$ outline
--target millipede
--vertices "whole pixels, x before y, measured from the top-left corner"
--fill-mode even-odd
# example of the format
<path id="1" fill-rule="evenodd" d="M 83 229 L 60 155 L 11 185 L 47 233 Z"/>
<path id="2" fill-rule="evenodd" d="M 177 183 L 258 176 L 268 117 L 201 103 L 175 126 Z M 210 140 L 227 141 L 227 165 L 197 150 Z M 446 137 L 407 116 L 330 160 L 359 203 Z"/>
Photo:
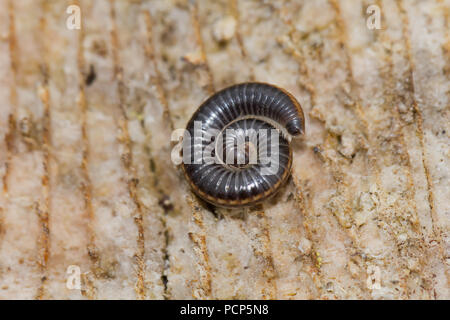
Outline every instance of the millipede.
<path id="1" fill-rule="evenodd" d="M 183 141 L 183 156 L 182 169 L 191 188 L 199 197 L 215 206 L 233 208 L 252 206 L 262 202 L 276 194 L 289 177 L 292 165 L 292 149 L 290 143 L 292 138 L 301 136 L 305 131 L 305 121 L 303 111 L 300 104 L 292 94 L 277 86 L 265 83 L 252 82 L 237 84 L 226 88 L 214 94 L 201 104 L 189 121 L 186 128 L 187 135 Z"/>

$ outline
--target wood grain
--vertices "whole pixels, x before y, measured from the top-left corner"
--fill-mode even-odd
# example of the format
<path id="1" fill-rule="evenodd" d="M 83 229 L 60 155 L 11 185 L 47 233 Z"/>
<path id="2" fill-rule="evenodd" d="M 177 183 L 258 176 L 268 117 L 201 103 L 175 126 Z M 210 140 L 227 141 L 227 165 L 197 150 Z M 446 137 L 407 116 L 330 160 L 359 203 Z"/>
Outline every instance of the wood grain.
<path id="1" fill-rule="evenodd" d="M 445 299 L 449 299 L 450 183 L 450 71 L 449 0 L 385 0 L 284 0 L 148 1 L 130 0 L 66 1 L 0 0 L 0 119 L 0 299 Z M 179 169 L 171 163 L 172 129 L 183 128 L 197 107 L 215 91 L 232 84 L 252 80 L 272 83 L 293 93 L 305 110 L 307 135 L 295 144 L 292 178 L 276 197 L 256 208 L 232 210 L 211 207 L 192 195 Z M 81 30 L 68 30 L 66 8 L 73 3 L 81 8 Z M 366 28 L 367 6 L 374 4 L 381 9 L 381 30 Z M 69 265 L 80 269 L 81 289 L 67 287 Z"/>

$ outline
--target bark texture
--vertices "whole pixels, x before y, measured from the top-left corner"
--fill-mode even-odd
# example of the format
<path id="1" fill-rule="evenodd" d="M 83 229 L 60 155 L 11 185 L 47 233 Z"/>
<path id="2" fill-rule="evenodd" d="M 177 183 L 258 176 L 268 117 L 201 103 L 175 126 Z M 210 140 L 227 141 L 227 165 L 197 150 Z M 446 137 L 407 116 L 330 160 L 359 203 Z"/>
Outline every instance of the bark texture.
<path id="1" fill-rule="evenodd" d="M 8 299 L 354 299 L 449 299 L 450 199 L 450 2 L 446 0 L 327 0 L 267 1 L 245 0 L 70 1 L 0 0 L 0 277 L 0 299 Z M 229 85 L 252 80 L 272 83 L 287 89 L 301 102 L 306 116 L 306 136 L 294 144 L 293 174 L 288 183 L 275 198 L 255 208 L 231 211 L 207 206 L 191 194 L 183 177 L 170 160 L 172 129 L 184 128 L 195 109 L 214 91 Z M 66 8 L 73 3 L 81 8 L 81 30 L 68 30 Z M 370 30 L 366 24 L 369 4 L 381 8 L 381 29 Z M 69 287 L 71 281 L 79 269 L 81 289 Z"/>

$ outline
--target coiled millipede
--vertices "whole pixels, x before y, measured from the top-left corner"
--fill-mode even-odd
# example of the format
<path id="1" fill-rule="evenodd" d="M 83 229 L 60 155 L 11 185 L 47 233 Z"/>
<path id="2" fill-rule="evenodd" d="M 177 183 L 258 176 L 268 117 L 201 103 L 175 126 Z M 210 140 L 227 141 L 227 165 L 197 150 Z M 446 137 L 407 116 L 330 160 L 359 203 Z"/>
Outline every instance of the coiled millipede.
<path id="1" fill-rule="evenodd" d="M 266 83 L 242 83 L 224 89 L 214 94 L 201 105 L 187 124 L 186 135 L 183 140 L 183 160 L 182 167 L 186 178 L 193 191 L 202 199 L 217 206 L 234 208 L 255 205 L 274 195 L 280 188 L 289 176 L 292 164 L 292 151 L 290 145 L 291 138 L 303 135 L 305 128 L 304 116 L 301 106 L 293 96 L 283 89 Z"/>

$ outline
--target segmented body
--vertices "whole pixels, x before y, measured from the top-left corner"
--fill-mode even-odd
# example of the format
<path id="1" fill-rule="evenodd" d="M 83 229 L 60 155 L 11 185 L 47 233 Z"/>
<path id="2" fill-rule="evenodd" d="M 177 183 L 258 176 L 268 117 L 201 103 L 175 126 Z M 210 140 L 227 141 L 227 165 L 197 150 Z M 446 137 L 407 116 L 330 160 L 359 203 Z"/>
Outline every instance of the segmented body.
<path id="1" fill-rule="evenodd" d="M 303 111 L 295 98 L 285 90 L 269 84 L 261 83 L 243 83 L 226 88 L 218 92 L 205 101 L 194 114 L 188 123 L 186 129 L 189 134 L 183 141 L 183 168 L 186 178 L 194 192 L 203 199 L 217 206 L 230 207 L 250 206 L 261 202 L 276 193 L 289 176 L 292 163 L 292 151 L 290 147 L 290 138 L 303 134 L 305 128 Z M 250 156 L 252 151 L 256 153 L 256 160 Z"/>

